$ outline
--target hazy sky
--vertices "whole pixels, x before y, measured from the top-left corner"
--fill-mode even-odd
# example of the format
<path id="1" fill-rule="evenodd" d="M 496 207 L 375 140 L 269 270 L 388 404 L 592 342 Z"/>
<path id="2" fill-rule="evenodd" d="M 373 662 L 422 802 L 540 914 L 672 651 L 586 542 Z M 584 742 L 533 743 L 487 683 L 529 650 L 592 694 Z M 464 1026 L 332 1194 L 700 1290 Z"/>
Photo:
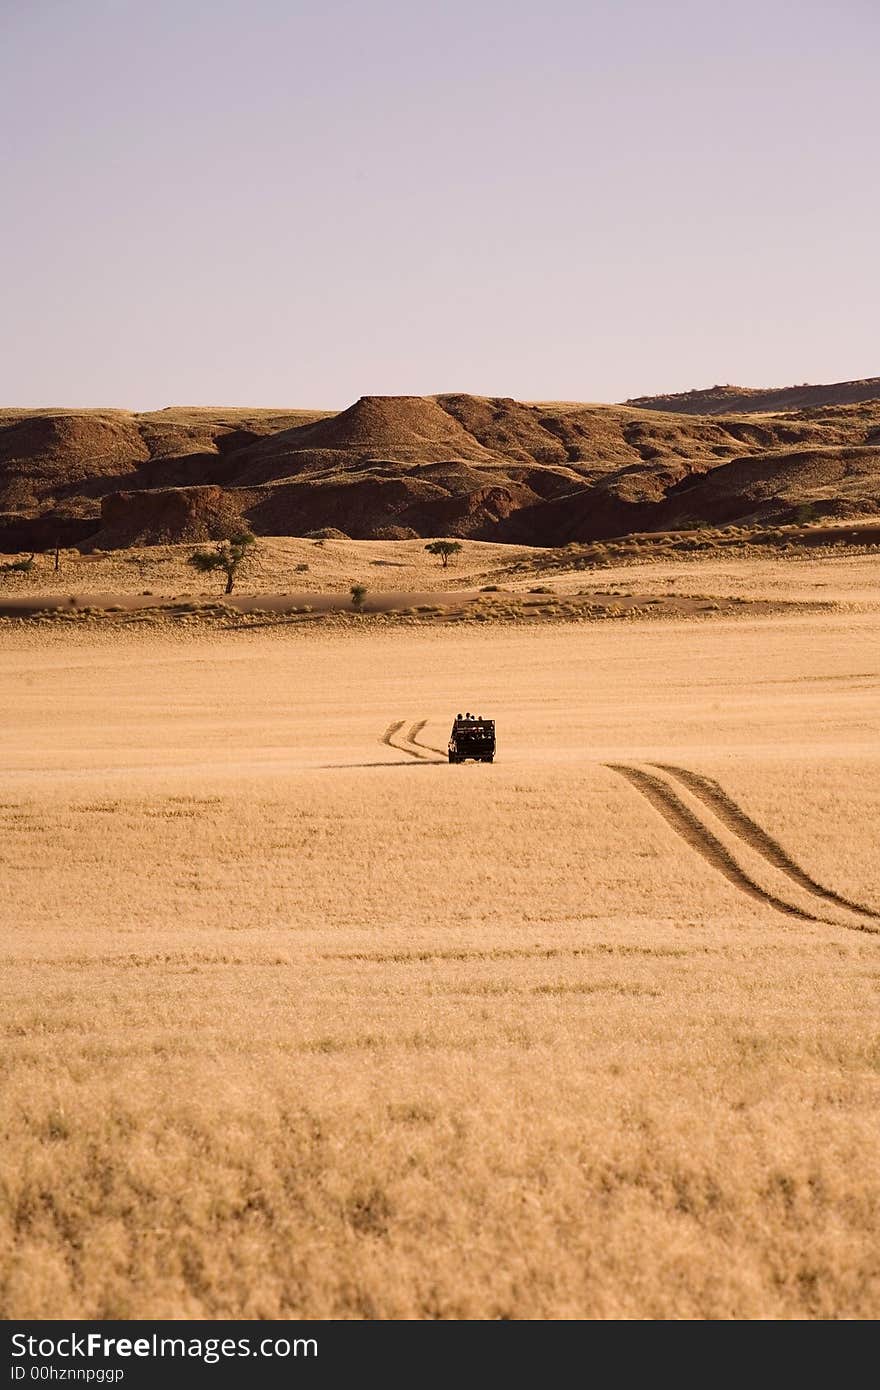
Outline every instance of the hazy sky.
<path id="1" fill-rule="evenodd" d="M 109 405 L 145 409 L 172 403 L 343 406 L 361 394 L 466 391 L 528 398 L 602 400 L 724 382 L 772 386 L 879 374 L 880 2 L 871 0 L 373 0 L 0 0 L 0 124 L 3 158 L 0 240 L 4 277 L 0 404 Z"/>

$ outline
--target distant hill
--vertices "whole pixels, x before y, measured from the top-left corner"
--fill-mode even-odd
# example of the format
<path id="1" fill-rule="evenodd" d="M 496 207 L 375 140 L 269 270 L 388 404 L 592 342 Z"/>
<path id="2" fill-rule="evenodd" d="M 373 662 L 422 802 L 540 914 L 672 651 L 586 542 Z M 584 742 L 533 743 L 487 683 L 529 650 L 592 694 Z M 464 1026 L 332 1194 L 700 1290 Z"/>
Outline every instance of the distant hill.
<path id="1" fill-rule="evenodd" d="M 203 540 L 226 534 L 238 518 L 260 534 L 302 535 L 330 527 L 356 539 L 440 535 L 551 545 L 695 525 L 870 518 L 880 516 L 880 379 L 871 382 L 746 394 L 748 408 L 732 408 L 744 395 L 726 387 L 621 405 L 535 404 L 458 394 L 431 397 L 365 396 L 342 412 L 176 408 L 143 414 L 114 410 L 0 411 L 0 550 L 42 550 L 58 544 L 106 548 L 155 542 Z M 793 391 L 835 393 L 846 399 L 793 407 Z M 771 397 L 787 399 L 773 413 L 764 407 Z"/>
<path id="2" fill-rule="evenodd" d="M 801 410 L 831 405 L 849 405 L 880 399 L 880 376 L 861 380 L 823 385 L 802 385 L 783 388 L 760 389 L 726 385 L 685 392 L 633 398 L 625 403 L 631 407 L 680 413 L 710 415 L 733 413 L 757 413 Z"/>

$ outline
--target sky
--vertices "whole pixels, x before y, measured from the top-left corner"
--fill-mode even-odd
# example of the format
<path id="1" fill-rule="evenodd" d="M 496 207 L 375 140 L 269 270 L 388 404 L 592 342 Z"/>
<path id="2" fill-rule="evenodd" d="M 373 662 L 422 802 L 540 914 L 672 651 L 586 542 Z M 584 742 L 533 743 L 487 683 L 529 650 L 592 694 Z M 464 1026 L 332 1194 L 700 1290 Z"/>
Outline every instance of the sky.
<path id="1" fill-rule="evenodd" d="M 880 375 L 880 160 L 880 4 L 872 0 L 445 0 L 0 0 L 0 254 L 3 264 L 0 405 L 110 406 L 141 410 L 175 404 L 342 408 L 363 394 L 428 394 L 461 391 L 531 400 L 606 400 L 727 383 L 762 387 Z"/>

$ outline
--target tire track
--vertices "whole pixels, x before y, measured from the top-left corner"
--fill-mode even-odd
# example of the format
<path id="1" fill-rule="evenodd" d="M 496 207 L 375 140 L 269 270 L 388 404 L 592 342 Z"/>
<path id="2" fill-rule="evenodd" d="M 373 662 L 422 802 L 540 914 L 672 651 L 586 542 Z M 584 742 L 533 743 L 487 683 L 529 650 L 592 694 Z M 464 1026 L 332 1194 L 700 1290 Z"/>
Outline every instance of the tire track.
<path id="1" fill-rule="evenodd" d="M 743 893 L 762 903 L 773 907 L 787 915 L 814 922 L 828 920 L 816 916 L 777 897 L 754 882 L 722 843 L 699 819 L 671 788 L 658 777 L 641 769 L 621 764 L 605 764 L 608 768 L 618 773 L 640 792 L 682 838 L 714 868 Z"/>
<path id="2" fill-rule="evenodd" d="M 414 731 L 418 733 L 427 721 L 423 721 L 412 726 L 409 735 L 401 735 L 406 720 L 400 720 L 391 723 L 380 737 L 380 742 L 396 751 L 400 751 L 412 758 L 421 761 L 436 761 L 427 757 L 426 745 L 406 746 L 413 741 L 411 736 Z"/>
<path id="3" fill-rule="evenodd" d="M 793 882 L 813 896 L 821 900 L 874 919 L 880 919 L 879 912 L 827 888 L 803 869 L 772 836 L 748 816 L 738 804 L 712 779 L 680 767 L 658 763 L 652 764 L 686 787 L 693 795 L 711 810 L 735 834 Z"/>
<path id="4" fill-rule="evenodd" d="M 422 720 L 412 725 L 406 737 L 407 741 L 419 748 L 425 749 L 442 757 L 448 756 L 446 750 L 442 750 L 426 744 L 420 740 L 417 736 L 426 726 L 428 720 Z"/>
<path id="5" fill-rule="evenodd" d="M 390 724 L 382 735 L 379 741 L 388 746 L 400 751 L 399 746 L 393 742 L 394 737 L 404 725 L 405 720 L 399 720 Z"/>

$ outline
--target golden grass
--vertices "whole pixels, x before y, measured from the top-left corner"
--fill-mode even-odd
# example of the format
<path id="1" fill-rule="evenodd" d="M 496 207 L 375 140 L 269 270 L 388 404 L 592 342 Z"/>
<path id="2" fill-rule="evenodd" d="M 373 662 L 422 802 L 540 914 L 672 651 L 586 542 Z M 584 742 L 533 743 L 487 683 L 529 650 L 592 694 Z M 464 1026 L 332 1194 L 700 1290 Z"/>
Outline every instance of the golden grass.
<path id="1" fill-rule="evenodd" d="M 237 581 L 236 592 L 247 595 L 348 593 L 353 582 L 366 584 L 370 595 L 391 591 L 413 593 L 484 589 L 488 592 L 539 593 L 564 597 L 617 587 L 624 593 L 798 601 L 829 601 L 873 605 L 877 602 L 876 557 L 873 553 L 803 550 L 781 557 L 772 553 L 675 553 L 654 540 L 597 543 L 582 554 L 581 549 L 545 549 L 467 540 L 447 569 L 425 551 L 425 540 L 367 542 L 260 536 Z M 0 584 L 0 599 L 47 595 L 74 595 L 84 607 L 90 596 L 115 594 L 222 603 L 224 583 L 197 575 L 188 564 L 194 545 L 159 545 L 81 555 L 75 551 L 62 551 L 60 571 L 56 572 L 51 554 L 37 555 L 30 573 L 8 575 Z M 585 553 L 601 562 L 597 569 L 583 568 Z"/>
<path id="2" fill-rule="evenodd" d="M 875 1317 L 880 1309 L 877 1261 L 877 994 L 880 921 L 813 900 L 681 789 L 681 797 L 762 887 L 814 912 L 817 920 L 787 915 L 740 891 L 609 764 L 678 766 L 710 776 L 827 887 L 877 910 L 878 692 L 876 610 L 815 618 L 623 627 L 175 635 L 5 630 L 0 685 L 5 767 L 0 797 L 4 1158 L 0 1191 L 0 1308 L 6 1317 Z M 463 705 L 496 715 L 500 745 L 495 767 L 447 767 L 429 750 L 444 747 L 449 716 Z"/>
<path id="3" fill-rule="evenodd" d="M 261 536 L 241 569 L 236 590 L 251 594 L 293 591 L 339 592 L 347 595 L 352 582 L 363 582 L 371 592 L 390 590 L 413 591 L 473 588 L 488 571 L 517 562 L 526 563 L 547 552 L 520 547 L 468 541 L 447 568 L 425 551 L 425 540 L 366 542 Z M 225 581 L 196 574 L 187 562 L 197 545 L 147 546 L 81 555 L 75 551 L 62 552 L 59 571 L 55 572 L 52 554 L 37 555 L 30 574 L 8 576 L 0 585 L 0 597 L 74 593 L 80 596 L 112 592 L 142 594 L 145 590 L 157 596 L 198 595 L 221 599 Z"/>

